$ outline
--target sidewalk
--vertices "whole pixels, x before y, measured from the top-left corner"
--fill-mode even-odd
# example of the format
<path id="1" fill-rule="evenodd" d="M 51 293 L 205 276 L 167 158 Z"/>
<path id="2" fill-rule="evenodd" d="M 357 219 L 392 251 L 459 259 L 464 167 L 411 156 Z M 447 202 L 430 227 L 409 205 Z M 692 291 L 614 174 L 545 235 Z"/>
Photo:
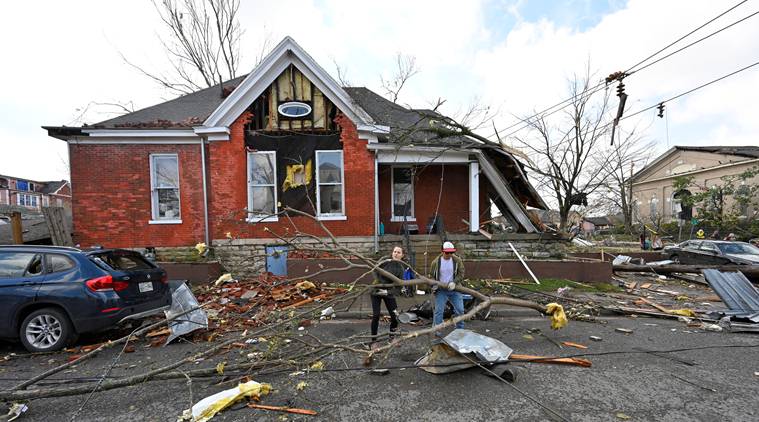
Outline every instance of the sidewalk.
<path id="1" fill-rule="evenodd" d="M 336 312 L 336 318 L 351 319 L 367 319 L 371 318 L 372 310 L 370 295 L 368 293 L 363 295 L 352 304 L 348 310 L 340 312 Z M 507 305 L 497 304 L 492 306 L 490 318 L 497 317 L 532 317 L 539 316 L 540 313 L 532 309 Z M 434 300 L 432 295 L 426 294 L 412 297 L 396 296 L 398 307 L 398 312 L 402 313 L 415 305 L 423 303 L 426 300 Z M 383 301 L 381 305 L 381 311 L 382 315 L 388 315 Z"/>

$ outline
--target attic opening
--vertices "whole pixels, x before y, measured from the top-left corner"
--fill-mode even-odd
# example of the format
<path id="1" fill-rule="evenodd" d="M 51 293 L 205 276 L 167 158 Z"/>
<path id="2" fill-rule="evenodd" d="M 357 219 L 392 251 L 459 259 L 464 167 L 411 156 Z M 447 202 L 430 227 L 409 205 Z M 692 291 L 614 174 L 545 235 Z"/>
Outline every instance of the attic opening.
<path id="1" fill-rule="evenodd" d="M 295 65 L 291 64 L 274 81 L 250 106 L 248 110 L 254 115 L 247 126 L 248 131 L 263 132 L 277 132 L 290 133 L 294 132 L 318 134 L 332 134 L 339 133 L 338 128 L 334 120 L 338 112 L 337 108 Z"/>

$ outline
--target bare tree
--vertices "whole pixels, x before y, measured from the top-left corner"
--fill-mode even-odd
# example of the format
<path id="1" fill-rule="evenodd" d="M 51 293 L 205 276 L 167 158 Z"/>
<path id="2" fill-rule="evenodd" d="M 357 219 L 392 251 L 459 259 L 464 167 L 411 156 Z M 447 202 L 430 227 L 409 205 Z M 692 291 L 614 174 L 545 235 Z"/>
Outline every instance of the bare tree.
<path id="1" fill-rule="evenodd" d="M 136 111 L 132 101 L 124 102 L 115 101 L 113 102 L 101 102 L 91 101 L 84 106 L 76 108 L 75 113 L 68 125 L 81 125 L 87 123 L 87 117 L 94 117 L 91 115 L 96 114 L 103 115 L 109 117 L 113 117 Z"/>
<path id="2" fill-rule="evenodd" d="M 336 70 L 337 76 L 338 81 L 342 87 L 348 87 L 352 86 L 351 82 L 348 80 L 347 71 L 347 67 L 340 65 L 337 60 L 333 56 L 332 60 Z"/>
<path id="3" fill-rule="evenodd" d="M 122 54 L 123 60 L 143 74 L 176 94 L 187 94 L 203 88 L 210 87 L 237 76 L 240 55 L 239 42 L 243 32 L 237 17 L 239 6 L 239 0 L 160 0 L 152 0 L 168 34 L 160 38 L 171 66 L 171 71 L 155 73 L 131 62 Z M 264 48 L 269 44 L 265 41 Z"/>
<path id="4" fill-rule="evenodd" d="M 569 214 L 572 207 L 576 205 L 587 205 L 588 197 L 606 182 L 608 175 L 600 170 L 605 167 L 608 156 L 605 152 L 609 134 L 608 116 L 609 108 L 609 96 L 608 91 L 594 89 L 591 83 L 592 76 L 589 71 L 583 77 L 576 76 L 569 80 L 569 90 L 572 98 L 561 114 L 540 114 L 522 119 L 530 133 L 526 137 L 515 136 L 515 144 L 526 151 L 530 159 L 525 164 L 536 176 L 539 190 L 546 192 L 554 200 L 560 215 L 560 228 L 566 229 Z"/>
<path id="5" fill-rule="evenodd" d="M 393 74 L 387 79 L 380 74 L 381 85 L 387 96 L 391 99 L 396 104 L 401 91 L 411 77 L 419 73 L 419 69 L 416 66 L 416 60 L 414 56 L 408 55 L 404 55 L 399 52 L 395 55 L 396 68 Z"/>
<path id="6" fill-rule="evenodd" d="M 608 159 L 603 160 L 602 169 L 605 175 L 606 182 L 600 189 L 606 204 L 623 215 L 625 231 L 631 234 L 634 221 L 634 211 L 635 205 L 633 200 L 631 176 L 645 165 L 649 159 L 654 146 L 653 141 L 646 141 L 635 128 L 621 138 L 608 152 Z"/>

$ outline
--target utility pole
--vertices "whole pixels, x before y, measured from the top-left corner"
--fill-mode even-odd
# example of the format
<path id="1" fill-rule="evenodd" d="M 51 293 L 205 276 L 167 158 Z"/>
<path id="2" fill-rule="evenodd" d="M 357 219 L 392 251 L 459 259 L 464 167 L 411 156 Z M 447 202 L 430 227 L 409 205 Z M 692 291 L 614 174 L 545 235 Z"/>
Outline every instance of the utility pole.
<path id="1" fill-rule="evenodd" d="M 15 244 L 23 244 L 23 237 L 22 226 L 21 213 L 16 211 L 11 213 L 11 220 L 13 240 Z"/>

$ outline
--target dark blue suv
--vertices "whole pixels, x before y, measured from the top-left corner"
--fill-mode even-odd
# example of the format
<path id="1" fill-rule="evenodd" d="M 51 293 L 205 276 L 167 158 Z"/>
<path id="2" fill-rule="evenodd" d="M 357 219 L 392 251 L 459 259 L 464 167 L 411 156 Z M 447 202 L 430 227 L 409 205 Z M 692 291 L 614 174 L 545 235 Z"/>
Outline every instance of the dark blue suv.
<path id="1" fill-rule="evenodd" d="M 85 251 L 74 248 L 61 247 L 16 245 L 12 246 L 0 246 L 0 338 L 19 338 L 27 350 L 34 352 L 52 351 L 61 349 L 76 340 L 78 334 L 99 331 L 112 327 L 125 318 L 140 317 L 171 305 L 171 297 L 166 272 L 149 261 L 140 252 L 118 249 L 100 249 Z"/>

